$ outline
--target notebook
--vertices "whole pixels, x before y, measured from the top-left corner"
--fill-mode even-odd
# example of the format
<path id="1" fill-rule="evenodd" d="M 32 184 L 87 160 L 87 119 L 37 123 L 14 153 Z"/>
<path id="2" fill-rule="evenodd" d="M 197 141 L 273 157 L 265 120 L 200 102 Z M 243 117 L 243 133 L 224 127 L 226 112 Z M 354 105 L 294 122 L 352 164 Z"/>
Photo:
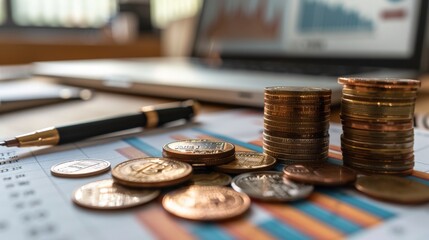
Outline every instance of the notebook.
<path id="1" fill-rule="evenodd" d="M 337 82 L 338 76 L 381 77 L 414 78 L 419 72 L 425 70 L 425 33 L 428 2 L 420 0 L 249 0 L 206 0 L 203 4 L 196 30 L 191 57 L 182 58 L 167 58 L 110 59 L 61 61 L 35 63 L 33 74 L 54 77 L 62 83 L 121 92 L 182 99 L 192 98 L 212 102 L 259 107 L 263 106 L 263 98 L 264 88 L 270 86 L 298 86 L 332 88 L 332 103 L 338 103 L 341 96 L 341 86 Z"/>

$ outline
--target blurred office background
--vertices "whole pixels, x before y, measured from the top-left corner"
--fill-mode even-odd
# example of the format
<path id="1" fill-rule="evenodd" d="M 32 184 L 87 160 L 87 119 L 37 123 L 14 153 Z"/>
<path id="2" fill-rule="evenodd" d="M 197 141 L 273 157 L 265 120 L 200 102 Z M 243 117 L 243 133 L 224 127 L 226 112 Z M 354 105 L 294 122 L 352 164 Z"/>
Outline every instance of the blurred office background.
<path id="1" fill-rule="evenodd" d="M 182 0 L 178 1 L 164 0 L 64 0 L 0 0 L 0 64 L 23 64 L 35 61 L 93 58 L 128 57 L 147 57 L 165 55 L 181 55 L 186 53 L 187 49 L 174 47 L 178 45 L 185 47 L 190 38 L 190 34 L 179 34 L 173 25 L 179 25 L 180 32 L 191 31 L 194 18 L 201 6 L 201 0 Z M 175 39 L 171 41 L 172 34 Z"/>

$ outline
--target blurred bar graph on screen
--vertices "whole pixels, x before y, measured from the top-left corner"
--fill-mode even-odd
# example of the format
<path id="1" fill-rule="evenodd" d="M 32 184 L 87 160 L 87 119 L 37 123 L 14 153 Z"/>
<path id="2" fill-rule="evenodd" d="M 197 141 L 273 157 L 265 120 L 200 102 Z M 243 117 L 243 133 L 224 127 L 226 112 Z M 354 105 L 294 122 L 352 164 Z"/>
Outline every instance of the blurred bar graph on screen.
<path id="1" fill-rule="evenodd" d="M 302 32 L 324 32 L 355 31 L 373 31 L 373 23 L 372 21 L 361 16 L 358 11 L 350 10 L 345 9 L 341 4 L 332 4 L 310 0 L 302 0 L 300 3 L 300 9 L 299 30 Z"/>

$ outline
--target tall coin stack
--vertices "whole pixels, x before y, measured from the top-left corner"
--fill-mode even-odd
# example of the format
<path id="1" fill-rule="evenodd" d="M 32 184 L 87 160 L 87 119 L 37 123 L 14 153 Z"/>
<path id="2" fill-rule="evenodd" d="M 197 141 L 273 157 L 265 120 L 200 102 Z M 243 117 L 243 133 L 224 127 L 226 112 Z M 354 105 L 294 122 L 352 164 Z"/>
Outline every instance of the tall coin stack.
<path id="1" fill-rule="evenodd" d="M 329 89 L 302 87 L 269 87 L 265 88 L 264 103 L 264 120 L 263 149 L 265 154 L 269 155 L 286 164 L 304 163 L 317 164 L 326 162 L 328 156 L 329 140 L 329 126 L 331 95 L 331 90 Z"/>
<path id="2" fill-rule="evenodd" d="M 354 169 L 369 173 L 385 174 L 406 175 L 412 172 L 414 164 L 413 144 L 414 138 L 413 126 L 414 106 L 417 95 L 417 91 L 420 86 L 420 81 L 416 80 L 381 79 L 343 78 L 339 78 L 338 82 L 343 85 L 343 93 L 341 109 L 341 120 L 343 128 L 343 134 L 341 137 L 341 146 L 344 164 Z"/>

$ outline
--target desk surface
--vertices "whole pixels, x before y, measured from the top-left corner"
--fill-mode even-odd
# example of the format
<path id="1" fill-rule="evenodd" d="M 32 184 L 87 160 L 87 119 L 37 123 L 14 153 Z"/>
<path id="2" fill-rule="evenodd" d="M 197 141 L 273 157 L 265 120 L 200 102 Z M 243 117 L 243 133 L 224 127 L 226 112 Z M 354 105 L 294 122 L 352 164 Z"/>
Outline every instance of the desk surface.
<path id="1" fill-rule="evenodd" d="M 87 179 L 63 179 L 50 176 L 49 169 L 53 164 L 78 157 L 95 157 L 109 160 L 114 166 L 125 159 L 143 155 L 160 156 L 162 145 L 178 136 L 193 138 L 204 136 L 224 139 L 228 138 L 241 149 L 245 149 L 261 151 L 260 134 L 260 128 L 255 128 L 255 123 L 261 124 L 262 112 L 260 108 L 256 114 L 250 115 L 250 111 L 241 111 L 234 115 L 220 114 L 213 119 L 205 118 L 205 128 L 181 129 L 174 133 L 168 132 L 143 136 L 143 138 L 130 137 L 120 141 L 108 141 L 96 146 L 89 142 L 57 147 L 51 152 L 40 151 L 32 154 L 19 161 L 10 161 L 0 169 L 12 168 L 17 170 L 6 171 L 0 180 L 3 193 L 0 197 L 4 214 L 0 217 L 0 234 L 10 234 L 19 239 L 29 239 L 15 235 L 20 234 L 37 234 L 55 230 L 59 233 L 68 233 L 71 239 L 123 239 L 124 232 L 146 239 L 153 233 L 160 237 L 172 239 L 191 239 L 190 235 L 206 239 L 229 239 L 233 236 L 245 239 L 267 239 L 271 236 L 282 238 L 289 236 L 298 239 L 308 239 L 317 237 L 327 239 L 337 239 L 357 233 L 365 234 L 365 230 L 379 224 L 384 223 L 392 223 L 380 232 L 371 231 L 372 236 L 389 239 L 411 232 L 415 238 L 428 235 L 424 219 L 429 219 L 429 212 L 420 210 L 427 209 L 428 205 L 414 207 L 385 204 L 367 198 L 351 189 L 320 189 L 307 201 L 289 204 L 271 204 L 260 202 L 255 202 L 249 214 L 235 221 L 213 223 L 215 224 L 184 221 L 166 214 L 162 209 L 158 201 L 127 211 L 107 212 L 99 212 L 84 210 L 71 204 L 70 197 L 75 188 L 93 180 L 106 178 L 108 174 Z M 2 136 L 10 136 L 53 125 L 59 125 L 137 111 L 141 106 L 166 102 L 171 100 L 107 93 L 98 93 L 93 100 L 85 102 L 69 102 L 1 115 L 0 122 Z M 230 109 L 233 107 L 203 104 L 203 113 Z M 417 111 L 424 112 L 428 102 L 427 94 L 423 94 L 418 103 Z M 418 179 L 429 185 L 429 178 L 427 174 L 420 172 L 423 177 Z M 425 145 L 423 151 L 429 150 L 428 141 L 423 141 Z M 338 107 L 332 112 L 338 120 Z M 54 213 L 48 209 L 63 209 Z M 7 222 L 7 216 L 17 221 Z M 236 129 L 245 134 L 240 137 Z M 332 143 L 339 147 L 339 140 Z M 122 224 L 123 228 L 118 228 L 116 224 Z M 342 128 L 337 125 L 337 133 Z M 34 194 L 30 198 L 24 194 Z M 95 230 L 89 226 L 99 226 Z M 34 187 L 31 192 L 27 187 Z M 38 203 L 35 208 L 30 205 Z M 361 235 L 362 239 L 370 238 Z M 425 157 L 427 152 L 421 152 Z M 409 227 L 404 231 L 403 226 Z M 20 173 L 25 171 L 26 176 Z"/>

